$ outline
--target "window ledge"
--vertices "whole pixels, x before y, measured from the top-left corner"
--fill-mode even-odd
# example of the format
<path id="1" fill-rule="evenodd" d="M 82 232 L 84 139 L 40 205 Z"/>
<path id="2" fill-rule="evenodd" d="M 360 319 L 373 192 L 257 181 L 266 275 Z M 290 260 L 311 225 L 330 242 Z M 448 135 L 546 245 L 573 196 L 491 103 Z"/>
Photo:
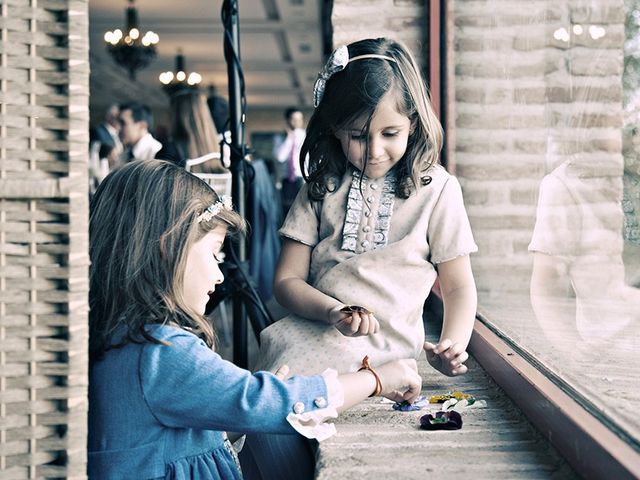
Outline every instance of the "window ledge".
<path id="1" fill-rule="evenodd" d="M 640 478 L 640 454 L 599 420 L 586 410 L 580 404 L 522 356 L 503 338 L 489 328 L 485 319 L 479 315 L 469 347 L 470 352 L 478 362 L 539 430 L 558 450 L 578 473 L 587 478 L 617 479 Z"/>

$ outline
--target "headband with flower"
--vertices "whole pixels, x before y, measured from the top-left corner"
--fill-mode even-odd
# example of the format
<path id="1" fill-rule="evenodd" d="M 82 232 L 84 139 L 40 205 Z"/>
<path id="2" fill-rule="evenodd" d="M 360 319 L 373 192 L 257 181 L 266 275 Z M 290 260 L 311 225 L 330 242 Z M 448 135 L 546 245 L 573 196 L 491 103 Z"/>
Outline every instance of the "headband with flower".
<path id="1" fill-rule="evenodd" d="M 347 45 L 342 45 L 332 53 L 327 62 L 319 73 L 313 87 L 314 101 L 314 108 L 319 105 L 324 95 L 326 83 L 331 76 L 345 69 L 347 65 L 351 62 L 362 59 L 375 58 L 386 60 L 397 63 L 395 59 L 389 56 L 374 54 L 365 54 L 350 58 Z"/>
<path id="2" fill-rule="evenodd" d="M 230 196 L 221 196 L 218 201 L 208 206 L 196 219 L 197 223 L 204 221 L 209 221 L 219 213 L 223 209 L 228 210 L 232 210 L 232 200 Z"/>

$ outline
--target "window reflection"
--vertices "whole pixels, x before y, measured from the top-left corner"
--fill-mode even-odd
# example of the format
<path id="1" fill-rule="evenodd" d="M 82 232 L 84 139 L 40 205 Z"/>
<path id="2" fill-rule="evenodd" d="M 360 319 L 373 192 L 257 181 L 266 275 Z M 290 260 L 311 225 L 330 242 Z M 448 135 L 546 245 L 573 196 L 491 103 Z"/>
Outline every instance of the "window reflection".
<path id="1" fill-rule="evenodd" d="M 535 227 L 529 248 L 534 254 L 531 284 L 531 302 L 537 319 L 549 341 L 564 346 L 572 344 L 571 339 L 582 342 L 577 346 L 586 354 L 600 355 L 600 341 L 619 337 L 616 348 L 632 352 L 636 341 L 632 334 L 640 320 L 640 290 L 626 284 L 623 259 L 623 216 L 621 207 L 622 179 L 621 165 L 592 164 L 577 154 L 545 176 L 540 187 Z"/>
<path id="2" fill-rule="evenodd" d="M 632 360 L 640 353 L 640 0 L 571 0 L 505 3 L 495 0 L 478 4 L 454 0 L 455 121 L 455 159 L 475 237 L 481 250 L 473 258 L 481 311 L 499 330 L 544 364 L 620 428 L 640 441 L 640 388 L 640 364 Z"/>

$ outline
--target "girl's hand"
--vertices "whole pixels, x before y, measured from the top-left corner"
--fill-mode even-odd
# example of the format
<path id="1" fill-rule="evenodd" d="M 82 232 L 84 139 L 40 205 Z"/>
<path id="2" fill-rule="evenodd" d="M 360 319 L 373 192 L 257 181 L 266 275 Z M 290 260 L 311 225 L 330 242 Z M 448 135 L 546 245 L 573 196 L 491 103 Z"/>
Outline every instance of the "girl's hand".
<path id="1" fill-rule="evenodd" d="M 343 305 L 338 305 L 329 311 L 329 322 L 345 336 L 350 336 L 355 337 L 359 336 L 372 335 L 378 333 L 380 328 L 378 321 L 372 313 L 367 313 L 349 312 L 351 313 L 342 312 Z"/>
<path id="2" fill-rule="evenodd" d="M 417 398 L 421 391 L 422 385 L 422 380 L 417 371 L 417 364 L 415 359 L 403 359 L 386 363 L 374 369 L 379 376 L 383 388 L 380 395 L 396 402 L 406 401 L 411 403 Z"/>
<path id="3" fill-rule="evenodd" d="M 285 380 L 287 377 L 289 373 L 290 369 L 287 365 L 282 365 L 274 372 L 275 376 L 279 378 L 281 380 Z"/>
<path id="4" fill-rule="evenodd" d="M 454 343 L 449 339 L 445 339 L 436 344 L 424 341 L 424 349 L 426 353 L 428 363 L 437 370 L 448 376 L 454 376 L 461 375 L 467 372 L 468 368 L 464 363 L 470 356 L 460 344 Z"/>

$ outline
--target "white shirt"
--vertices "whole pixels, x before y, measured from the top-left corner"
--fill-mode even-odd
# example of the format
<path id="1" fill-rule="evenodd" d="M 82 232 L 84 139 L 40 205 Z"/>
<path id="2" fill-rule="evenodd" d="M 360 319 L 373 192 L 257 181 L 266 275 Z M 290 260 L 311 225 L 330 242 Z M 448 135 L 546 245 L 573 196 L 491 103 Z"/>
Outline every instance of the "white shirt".
<path id="1" fill-rule="evenodd" d="M 161 150 L 162 144 L 158 141 L 149 133 L 146 133 L 132 148 L 133 156 L 135 160 L 149 160 L 154 159 L 155 155 Z"/>
<path id="2" fill-rule="evenodd" d="M 294 173 L 297 178 L 301 178 L 302 174 L 299 160 L 301 148 L 306 136 L 306 130 L 298 128 L 293 131 L 293 135 L 287 135 L 282 143 L 278 147 L 276 151 L 276 157 L 279 162 L 284 163 L 288 161 L 290 157 L 292 149 L 293 147 L 293 159 Z M 285 170 L 284 177 L 287 178 L 288 174 L 288 170 Z"/>

